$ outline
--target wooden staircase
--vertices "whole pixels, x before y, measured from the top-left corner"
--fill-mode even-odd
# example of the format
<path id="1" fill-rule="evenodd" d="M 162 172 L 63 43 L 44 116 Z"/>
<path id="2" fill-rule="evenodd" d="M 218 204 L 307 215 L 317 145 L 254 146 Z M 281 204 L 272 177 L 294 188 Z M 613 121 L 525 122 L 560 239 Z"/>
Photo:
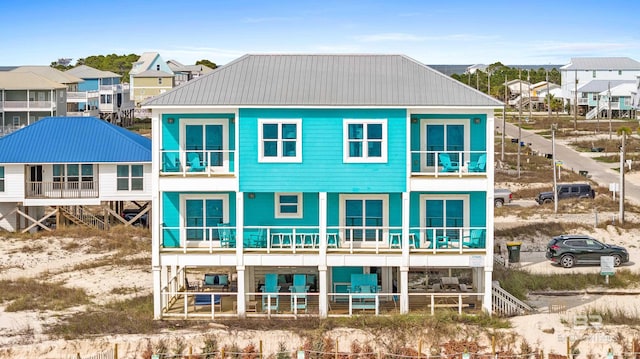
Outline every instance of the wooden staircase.
<path id="1" fill-rule="evenodd" d="M 60 206 L 58 208 L 60 212 L 65 218 L 69 220 L 75 224 L 91 228 L 95 228 L 101 230 L 108 230 L 108 225 L 105 221 L 97 217 L 88 211 L 82 206 Z"/>
<path id="2" fill-rule="evenodd" d="M 522 315 L 534 312 L 534 309 L 527 304 L 512 295 L 501 287 L 497 281 L 492 282 L 492 309 L 494 313 L 503 316 L 511 316 Z"/>

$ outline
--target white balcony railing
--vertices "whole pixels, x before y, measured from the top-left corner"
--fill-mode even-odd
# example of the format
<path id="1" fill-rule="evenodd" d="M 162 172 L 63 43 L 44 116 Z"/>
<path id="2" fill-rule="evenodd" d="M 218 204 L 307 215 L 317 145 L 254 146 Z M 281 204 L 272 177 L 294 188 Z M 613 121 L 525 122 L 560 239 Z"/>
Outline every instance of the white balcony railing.
<path id="1" fill-rule="evenodd" d="M 476 175 L 486 176 L 486 159 L 487 151 L 411 151 L 411 174 L 414 175 L 448 176 L 454 175 L 459 176 Z"/>
<path id="2" fill-rule="evenodd" d="M 205 175 L 209 176 L 231 174 L 236 172 L 235 150 L 220 149 L 222 150 L 161 150 L 161 166 L 160 173 L 164 175 L 200 176 Z"/>
<path id="3" fill-rule="evenodd" d="M 3 108 L 6 110 L 27 110 L 31 109 L 44 110 L 51 110 L 56 108 L 56 103 L 51 101 L 4 101 Z"/>
<path id="4" fill-rule="evenodd" d="M 40 182 L 26 181 L 26 198 L 97 198 L 99 195 L 98 181 L 68 182 Z"/>

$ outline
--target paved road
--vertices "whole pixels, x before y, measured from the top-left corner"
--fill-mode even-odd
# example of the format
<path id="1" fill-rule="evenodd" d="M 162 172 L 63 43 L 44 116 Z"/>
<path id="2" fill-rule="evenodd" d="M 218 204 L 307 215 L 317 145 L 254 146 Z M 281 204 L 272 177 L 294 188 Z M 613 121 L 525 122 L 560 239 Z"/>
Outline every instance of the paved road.
<path id="1" fill-rule="evenodd" d="M 575 171 L 584 170 L 588 172 L 592 179 L 600 185 L 608 188 L 610 183 L 620 183 L 620 176 L 618 172 L 613 170 L 606 164 L 596 161 L 588 156 L 577 151 L 556 141 L 556 160 L 560 160 L 564 162 L 563 167 L 574 169 Z M 538 135 L 531 131 L 522 129 L 522 141 L 530 145 L 531 149 L 543 153 L 552 153 L 552 147 L 551 140 Z M 640 186 L 625 180 L 625 199 L 634 203 L 640 205 Z M 510 141 L 510 138 L 518 138 L 518 127 L 512 124 L 506 123 L 506 141 Z M 502 128 L 502 121 L 496 121 L 498 130 L 501 134 Z M 495 158 L 499 158 L 497 154 Z"/>

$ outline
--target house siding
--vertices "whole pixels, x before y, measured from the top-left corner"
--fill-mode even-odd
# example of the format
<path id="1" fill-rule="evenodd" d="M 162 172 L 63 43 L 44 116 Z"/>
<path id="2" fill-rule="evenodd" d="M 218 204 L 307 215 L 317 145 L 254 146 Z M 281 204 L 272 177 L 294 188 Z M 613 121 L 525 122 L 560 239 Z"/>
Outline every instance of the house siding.
<path id="1" fill-rule="evenodd" d="M 117 190 L 117 166 L 121 164 L 100 164 L 98 170 L 98 174 L 100 190 L 100 200 L 106 201 L 113 200 L 125 200 L 129 201 L 140 200 L 148 200 L 151 196 L 152 177 L 151 164 L 146 162 L 143 169 L 144 173 L 143 186 L 143 190 L 139 191 L 121 191 Z M 133 165 L 129 163 L 124 163 L 120 165 Z"/>
<path id="2" fill-rule="evenodd" d="M 20 202 L 24 199 L 25 191 L 25 172 L 23 164 L 1 164 L 4 168 L 5 179 L 5 191 L 0 193 L 0 202 Z M 6 213 L 4 210 L 0 213 Z"/>
<path id="3" fill-rule="evenodd" d="M 239 114 L 241 127 L 239 144 L 240 162 L 240 190 L 244 192 L 260 191 L 287 192 L 312 192 L 316 191 L 360 193 L 401 192 L 406 190 L 406 111 L 402 109 L 359 109 L 336 110 L 310 109 L 241 109 Z M 302 119 L 302 163 L 258 163 L 258 119 Z M 349 119 L 383 119 L 387 121 L 387 150 L 388 154 L 386 163 L 343 163 L 343 121 Z M 366 181 L 368 177 L 376 180 Z M 321 178 L 326 179 L 319 184 Z"/>

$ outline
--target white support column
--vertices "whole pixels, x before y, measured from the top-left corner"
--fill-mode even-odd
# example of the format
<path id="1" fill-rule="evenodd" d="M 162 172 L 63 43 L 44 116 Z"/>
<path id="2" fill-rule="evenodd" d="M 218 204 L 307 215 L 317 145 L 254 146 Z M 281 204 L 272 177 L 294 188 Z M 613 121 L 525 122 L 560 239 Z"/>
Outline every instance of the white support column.
<path id="1" fill-rule="evenodd" d="M 409 312 L 408 280 L 408 274 L 410 259 L 409 237 L 410 211 L 410 192 L 403 192 L 402 195 L 402 257 L 400 269 L 400 281 L 399 285 L 400 295 L 400 313 L 404 314 Z"/>
<path id="2" fill-rule="evenodd" d="M 153 155 L 152 160 L 151 202 L 152 209 L 151 214 L 152 255 L 153 296 L 154 304 L 154 319 L 161 319 L 162 315 L 162 303 L 161 292 L 162 288 L 161 275 L 161 261 L 160 252 L 162 241 L 160 223 L 160 215 L 162 211 L 162 204 L 159 189 L 159 157 Z M 162 140 L 160 128 L 160 123 L 161 113 L 154 111 L 152 113 L 152 138 L 157 139 L 152 142 L 152 154 L 159 154 L 160 152 L 160 144 Z"/>
<path id="3" fill-rule="evenodd" d="M 492 268 L 485 267 L 484 272 L 484 294 L 482 307 L 490 316 L 492 312 Z"/>
<path id="4" fill-rule="evenodd" d="M 492 313 L 492 274 L 494 261 L 493 259 L 494 237 L 494 175 L 493 166 L 491 166 L 491 170 L 487 170 L 487 181 L 485 211 L 486 215 L 486 229 L 485 233 L 486 243 L 484 269 L 484 290 L 483 307 L 488 313 Z M 494 164 L 494 135 L 495 123 L 494 114 L 492 111 L 487 114 L 487 163 Z"/>
<path id="5" fill-rule="evenodd" d="M 318 284 L 319 294 L 319 314 L 320 318 L 326 318 L 328 314 L 328 292 L 327 269 L 327 210 L 327 192 L 321 192 L 318 194 L 319 198 L 319 264 L 318 268 L 319 272 Z"/>
<path id="6" fill-rule="evenodd" d="M 246 294 L 245 281 L 245 270 L 243 252 L 243 242 L 244 234 L 243 236 L 244 218 L 244 192 L 236 192 L 236 248 L 237 264 L 236 268 L 238 277 L 237 280 L 237 313 L 241 318 L 246 316 L 246 299 L 245 292 Z"/>
<path id="7" fill-rule="evenodd" d="M 161 281 L 161 269 L 157 266 L 152 267 L 153 291 L 154 315 L 154 319 L 158 320 L 162 318 L 162 313 L 161 290 L 162 286 Z"/>
<path id="8" fill-rule="evenodd" d="M 237 302 L 237 311 L 238 317 L 243 318 L 246 316 L 246 305 L 245 276 L 246 274 L 244 266 L 236 266 L 237 274 L 237 291 L 238 291 L 236 300 Z"/>

